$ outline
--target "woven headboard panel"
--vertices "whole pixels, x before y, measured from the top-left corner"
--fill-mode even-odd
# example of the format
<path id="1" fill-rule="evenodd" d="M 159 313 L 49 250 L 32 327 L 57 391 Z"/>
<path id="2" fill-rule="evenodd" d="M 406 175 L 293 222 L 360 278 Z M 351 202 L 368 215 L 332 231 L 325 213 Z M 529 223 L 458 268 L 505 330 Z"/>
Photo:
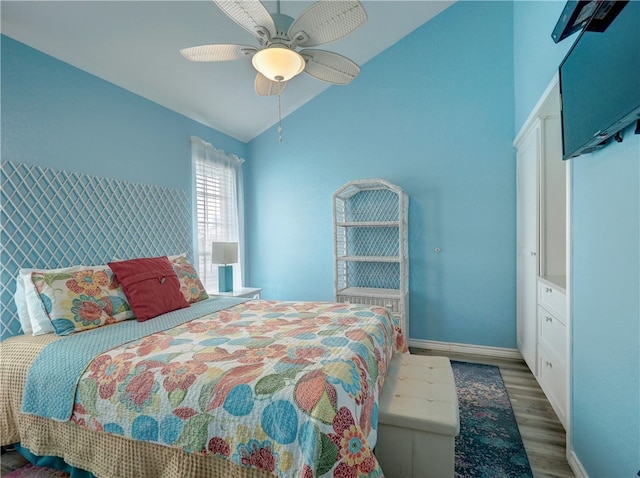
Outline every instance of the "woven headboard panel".
<path id="1" fill-rule="evenodd" d="M 1 196 L 0 207 L 1 238 L 0 260 L 0 340 L 21 332 L 13 296 L 15 289 L 15 278 L 19 269 L 28 267 L 54 268 L 80 264 L 90 265 L 103 264 L 117 258 L 145 257 L 186 252 L 192 260 L 191 211 L 190 201 L 185 191 L 86 175 L 3 161 L 1 165 Z"/>

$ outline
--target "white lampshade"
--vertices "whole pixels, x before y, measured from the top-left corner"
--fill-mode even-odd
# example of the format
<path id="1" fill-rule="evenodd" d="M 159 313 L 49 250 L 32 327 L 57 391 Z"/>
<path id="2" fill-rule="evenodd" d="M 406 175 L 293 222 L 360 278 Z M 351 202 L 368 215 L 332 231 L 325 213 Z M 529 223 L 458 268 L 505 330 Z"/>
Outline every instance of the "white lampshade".
<path id="1" fill-rule="evenodd" d="M 252 57 L 252 63 L 255 69 L 267 78 L 273 81 L 287 81 L 302 72 L 305 66 L 305 61 L 300 54 L 290 49 L 280 45 L 273 45 L 268 48 L 259 51 Z"/>
<path id="2" fill-rule="evenodd" d="M 212 264 L 225 264 L 223 265 L 238 263 L 238 243 L 232 242 L 212 242 Z"/>

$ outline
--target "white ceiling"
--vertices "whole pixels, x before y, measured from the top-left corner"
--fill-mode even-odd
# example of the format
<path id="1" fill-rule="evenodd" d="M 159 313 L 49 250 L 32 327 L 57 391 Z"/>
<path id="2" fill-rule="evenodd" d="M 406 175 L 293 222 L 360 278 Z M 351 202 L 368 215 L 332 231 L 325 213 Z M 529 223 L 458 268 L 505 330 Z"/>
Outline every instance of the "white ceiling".
<path id="1" fill-rule="evenodd" d="M 253 85 L 255 73 L 249 59 L 219 63 L 192 63 L 183 58 L 178 51 L 186 47 L 212 43 L 238 43 L 258 46 L 256 40 L 224 14 L 211 0 L 180 1 L 1 1 L 1 32 L 12 38 L 244 142 L 248 142 L 277 122 L 277 97 L 257 97 Z M 320 48 L 344 55 L 362 66 L 366 62 L 451 5 L 454 1 L 437 1 L 363 0 L 368 16 L 367 22 L 347 37 Z M 302 74 L 290 81 L 282 96 L 282 110 L 285 117 L 332 85 Z M 295 18 L 314 1 L 282 0 L 281 12 Z M 276 1 L 263 1 L 269 12 L 276 12 Z"/>

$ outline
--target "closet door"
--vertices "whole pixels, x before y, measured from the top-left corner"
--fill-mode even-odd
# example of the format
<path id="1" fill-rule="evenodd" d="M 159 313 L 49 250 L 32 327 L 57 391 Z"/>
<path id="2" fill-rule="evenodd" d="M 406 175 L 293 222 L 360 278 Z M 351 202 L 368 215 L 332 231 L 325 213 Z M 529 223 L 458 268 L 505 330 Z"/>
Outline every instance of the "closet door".
<path id="1" fill-rule="evenodd" d="M 536 293 L 538 272 L 538 167 L 540 152 L 540 124 L 537 120 L 518 146 L 517 157 L 517 309 L 517 337 L 518 347 L 526 362 L 533 373 L 537 376 L 537 297 Z"/>

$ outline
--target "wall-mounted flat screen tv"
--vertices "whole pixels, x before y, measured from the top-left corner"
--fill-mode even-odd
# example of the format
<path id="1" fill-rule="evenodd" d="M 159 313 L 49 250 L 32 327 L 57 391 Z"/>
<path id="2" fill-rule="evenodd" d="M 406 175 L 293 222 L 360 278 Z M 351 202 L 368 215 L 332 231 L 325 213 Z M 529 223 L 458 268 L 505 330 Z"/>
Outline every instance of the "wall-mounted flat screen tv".
<path id="1" fill-rule="evenodd" d="M 588 24 L 577 39 L 559 67 L 562 115 L 563 159 L 569 159 L 593 151 L 606 145 L 610 138 L 630 124 L 640 119 L 640 1 L 628 1 L 610 24 L 600 31 L 591 31 Z M 599 8 L 607 7 L 607 2 L 603 2 Z"/>

